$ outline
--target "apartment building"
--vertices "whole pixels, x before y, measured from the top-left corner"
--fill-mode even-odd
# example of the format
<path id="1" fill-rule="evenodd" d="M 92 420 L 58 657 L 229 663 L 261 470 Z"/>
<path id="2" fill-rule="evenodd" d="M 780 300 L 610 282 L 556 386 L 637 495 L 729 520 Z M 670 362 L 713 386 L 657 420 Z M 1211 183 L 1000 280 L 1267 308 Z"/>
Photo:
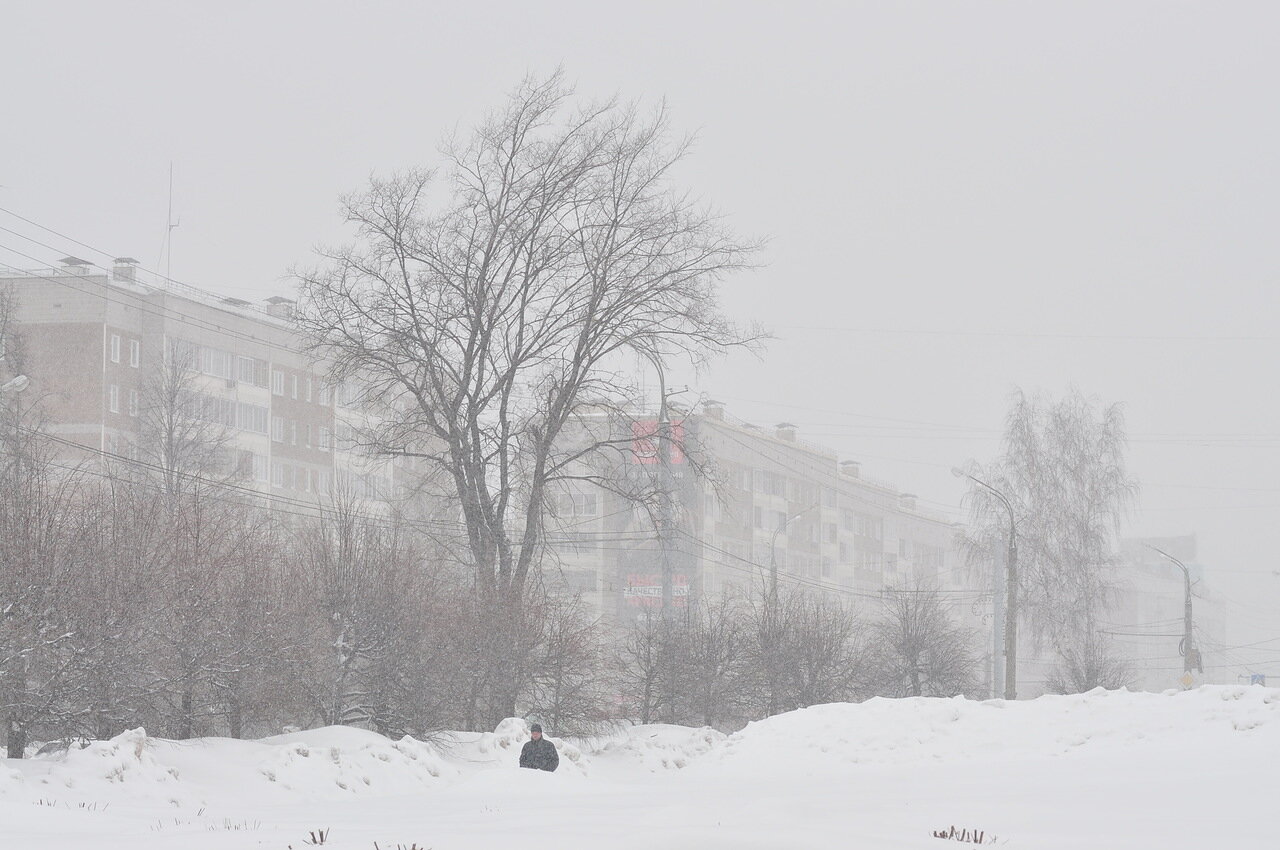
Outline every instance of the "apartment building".
<path id="1" fill-rule="evenodd" d="M 354 449 L 350 438 L 353 425 L 365 420 L 354 404 L 354 388 L 328 386 L 321 371 L 305 354 L 288 321 L 294 303 L 275 297 L 259 303 L 214 295 L 145 274 L 131 258 L 118 258 L 109 270 L 99 270 L 84 260 L 67 256 L 60 267 L 0 275 L 0 286 L 11 292 L 24 349 L 22 368 L 31 381 L 24 393 L 39 400 L 51 434 L 85 448 L 82 456 L 99 453 L 137 458 L 144 409 L 167 363 L 182 363 L 201 418 L 222 428 L 230 465 L 240 484 L 290 499 L 319 500 L 340 489 L 376 505 L 390 497 L 393 469 L 384 462 L 374 462 Z"/>
<path id="2" fill-rule="evenodd" d="M 795 426 L 785 423 L 767 429 L 733 418 L 721 403 L 707 402 L 699 413 L 676 417 L 669 427 L 673 445 L 665 465 L 655 445 L 656 415 L 626 420 L 604 417 L 590 426 L 598 437 L 631 442 L 631 451 L 609 454 L 626 470 L 613 469 L 615 479 L 667 475 L 674 495 L 669 524 L 609 489 L 581 480 L 562 488 L 550 531 L 554 558 L 547 575 L 580 593 L 608 619 L 623 622 L 662 604 L 664 567 L 670 564 L 673 605 L 684 606 L 691 597 L 745 591 L 768 583 L 775 568 L 780 586 L 799 585 L 875 609 L 887 591 L 935 587 L 967 612 L 982 594 L 966 589 L 957 542 L 957 526 L 890 483 L 865 477 L 857 461 L 841 461 L 832 449 L 801 440 Z"/>

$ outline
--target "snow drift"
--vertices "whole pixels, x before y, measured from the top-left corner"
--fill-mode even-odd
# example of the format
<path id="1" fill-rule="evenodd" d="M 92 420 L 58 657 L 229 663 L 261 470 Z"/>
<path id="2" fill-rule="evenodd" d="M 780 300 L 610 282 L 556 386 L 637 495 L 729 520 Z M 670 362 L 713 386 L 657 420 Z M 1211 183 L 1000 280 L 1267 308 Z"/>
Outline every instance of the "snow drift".
<path id="1" fill-rule="evenodd" d="M 720 846 L 827 846 L 863 839 L 875 846 L 940 847 L 929 831 L 965 820 L 1030 847 L 1078 846 L 1225 847 L 1267 846 L 1248 817 L 1275 795 L 1274 754 L 1280 751 L 1280 689 L 1208 686 L 1193 691 L 1159 694 L 1101 691 L 1015 703 L 921 698 L 817 706 L 752 723 L 736 734 L 661 725 L 635 726 L 577 743 L 553 738 L 562 756 L 556 775 L 515 768 L 529 729 L 523 720 L 509 718 L 492 733 L 449 733 L 432 742 L 389 739 L 357 728 L 329 727 L 250 741 L 215 739 L 169 742 L 136 730 L 88 746 L 0 765 L 0 847 L 80 847 L 88 819 L 97 847 L 170 847 L 177 832 L 192 847 L 299 846 L 305 827 L 335 826 L 334 847 L 369 847 L 443 836 L 458 839 L 431 846 L 506 847 L 528 817 L 555 827 L 517 840 L 526 846 Z M 1172 805 L 1183 788 L 1213 825 L 1198 831 Z M 260 832 L 249 844 L 234 843 L 232 826 Z M 853 820 L 842 813 L 851 805 L 861 813 Z"/>

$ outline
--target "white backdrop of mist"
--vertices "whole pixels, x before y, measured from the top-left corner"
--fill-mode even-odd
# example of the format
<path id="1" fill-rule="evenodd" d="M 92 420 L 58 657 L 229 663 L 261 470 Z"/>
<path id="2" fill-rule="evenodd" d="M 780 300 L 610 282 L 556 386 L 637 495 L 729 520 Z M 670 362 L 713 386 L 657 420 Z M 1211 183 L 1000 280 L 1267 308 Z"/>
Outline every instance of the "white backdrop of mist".
<path id="1" fill-rule="evenodd" d="M 563 66 L 583 95 L 667 99 L 677 125 L 700 136 L 678 179 L 725 211 L 738 231 L 772 237 L 763 268 L 724 287 L 726 309 L 741 321 L 761 320 L 777 335 L 762 359 L 738 355 L 687 381 L 761 426 L 783 421 L 957 517 L 962 488 L 948 470 L 966 458 L 994 456 L 1010 389 L 1080 390 L 1125 404 L 1141 498 L 1128 529 L 1132 535 L 1197 534 L 1211 584 L 1228 598 L 1230 645 L 1280 636 L 1280 402 L 1276 395 L 1280 121 L 1273 90 L 1280 73 L 1280 8 L 1272 3 L 1005 3 L 693 4 L 147 3 L 10 3 L 3 12 L 0 206 L 112 254 L 129 255 L 184 282 L 242 299 L 290 293 L 286 269 L 310 262 L 312 245 L 343 239 L 336 197 L 362 186 L 370 174 L 431 162 L 446 130 L 469 125 L 523 76 Z M 48 265 L 79 247 L 1 213 L 0 256 L 10 266 Z M 1235 651 L 1234 659 L 1280 676 L 1280 641 Z M 170 161 L 175 167 L 172 258 L 163 256 Z"/>

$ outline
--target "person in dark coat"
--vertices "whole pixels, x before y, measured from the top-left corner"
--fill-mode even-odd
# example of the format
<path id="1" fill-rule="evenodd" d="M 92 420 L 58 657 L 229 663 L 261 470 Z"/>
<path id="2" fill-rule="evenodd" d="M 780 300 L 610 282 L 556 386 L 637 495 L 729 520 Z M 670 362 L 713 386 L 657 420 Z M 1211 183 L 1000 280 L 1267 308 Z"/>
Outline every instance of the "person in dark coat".
<path id="1" fill-rule="evenodd" d="M 519 763 L 521 768 L 527 768 L 554 771 L 558 768 L 559 759 L 557 751 L 553 743 L 543 737 L 541 725 L 535 723 L 531 727 L 531 740 L 525 743 L 522 749 Z"/>

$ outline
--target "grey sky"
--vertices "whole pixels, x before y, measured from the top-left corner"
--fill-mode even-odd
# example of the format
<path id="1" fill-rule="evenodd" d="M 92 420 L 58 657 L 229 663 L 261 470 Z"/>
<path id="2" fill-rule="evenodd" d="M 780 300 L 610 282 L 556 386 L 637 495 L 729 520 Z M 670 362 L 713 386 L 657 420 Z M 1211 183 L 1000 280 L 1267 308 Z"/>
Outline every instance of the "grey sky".
<path id="1" fill-rule="evenodd" d="M 947 470 L 967 457 L 991 457 L 1012 386 L 1061 393 L 1069 384 L 1126 406 L 1143 498 L 1129 530 L 1141 534 L 1196 532 L 1217 584 L 1231 600 L 1232 642 L 1280 635 L 1280 563 L 1275 518 L 1280 512 L 1280 401 L 1276 399 L 1277 294 L 1280 8 L 1270 3 L 463 4 L 9 3 L 3 9 L 0 205 L 89 244 L 158 267 L 164 235 L 169 161 L 175 166 L 173 277 L 242 298 L 284 292 L 287 267 L 308 261 L 311 244 L 341 237 L 335 199 L 377 172 L 434 161 L 434 148 L 448 126 L 467 126 L 523 75 L 563 66 L 583 94 L 667 99 L 677 125 L 701 136 L 681 179 L 730 215 L 740 231 L 771 236 L 766 268 L 726 287 L 726 307 L 742 320 L 761 319 L 778 335 L 763 362 L 734 357 L 697 382 L 761 425 L 784 420 L 934 504 L 955 505 L 962 489 Z M 0 262 L 27 268 L 75 248 L 0 213 L 0 225 L 49 242 L 54 252 L 0 230 Z M 1255 656 L 1280 675 L 1280 643 Z"/>

